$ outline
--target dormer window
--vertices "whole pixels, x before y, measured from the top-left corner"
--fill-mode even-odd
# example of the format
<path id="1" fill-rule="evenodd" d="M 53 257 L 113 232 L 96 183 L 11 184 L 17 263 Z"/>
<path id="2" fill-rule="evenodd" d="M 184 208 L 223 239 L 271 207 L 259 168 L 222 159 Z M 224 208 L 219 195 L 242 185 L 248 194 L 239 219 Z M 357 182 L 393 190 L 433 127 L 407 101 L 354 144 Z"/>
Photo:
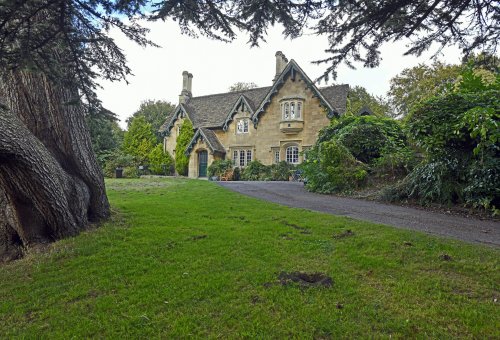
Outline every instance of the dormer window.
<path id="1" fill-rule="evenodd" d="M 292 97 L 294 98 L 283 98 L 281 101 L 282 120 L 302 120 L 302 111 L 304 98 Z"/>
<path id="2" fill-rule="evenodd" d="M 248 133 L 249 129 L 249 122 L 248 118 L 244 118 L 237 121 L 237 131 L 235 131 L 239 134 Z"/>

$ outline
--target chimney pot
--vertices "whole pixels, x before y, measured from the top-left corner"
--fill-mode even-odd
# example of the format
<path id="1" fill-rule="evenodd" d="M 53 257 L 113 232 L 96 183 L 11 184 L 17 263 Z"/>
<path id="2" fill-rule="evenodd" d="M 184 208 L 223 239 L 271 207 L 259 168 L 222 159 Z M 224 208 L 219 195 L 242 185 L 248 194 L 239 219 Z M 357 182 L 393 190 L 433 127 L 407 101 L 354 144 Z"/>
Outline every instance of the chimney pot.
<path id="1" fill-rule="evenodd" d="M 277 79 L 282 72 L 286 66 L 288 62 L 288 60 L 285 56 L 281 51 L 277 51 L 275 55 L 276 59 L 276 72 L 273 82 Z"/>
<path id="2" fill-rule="evenodd" d="M 181 94 L 179 96 L 179 103 L 185 104 L 191 97 L 191 84 L 192 74 L 191 74 L 187 71 L 183 71 L 182 75 L 183 77 L 183 81 Z"/>

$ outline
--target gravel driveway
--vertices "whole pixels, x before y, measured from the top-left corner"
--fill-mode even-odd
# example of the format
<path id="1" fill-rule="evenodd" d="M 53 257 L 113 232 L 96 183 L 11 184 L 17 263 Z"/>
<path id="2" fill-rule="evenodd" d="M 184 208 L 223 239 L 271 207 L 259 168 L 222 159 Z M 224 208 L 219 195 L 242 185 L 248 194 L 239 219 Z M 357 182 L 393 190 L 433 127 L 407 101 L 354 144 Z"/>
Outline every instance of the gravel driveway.
<path id="1" fill-rule="evenodd" d="M 243 194 L 288 206 L 302 208 L 379 223 L 406 229 L 422 231 L 429 234 L 438 235 L 474 243 L 485 244 L 498 247 L 500 243 L 500 222 L 475 219 L 399 206 L 364 200 L 354 199 L 311 193 L 306 190 L 301 182 L 253 182 L 237 181 L 235 182 L 218 182 L 219 185 Z"/>

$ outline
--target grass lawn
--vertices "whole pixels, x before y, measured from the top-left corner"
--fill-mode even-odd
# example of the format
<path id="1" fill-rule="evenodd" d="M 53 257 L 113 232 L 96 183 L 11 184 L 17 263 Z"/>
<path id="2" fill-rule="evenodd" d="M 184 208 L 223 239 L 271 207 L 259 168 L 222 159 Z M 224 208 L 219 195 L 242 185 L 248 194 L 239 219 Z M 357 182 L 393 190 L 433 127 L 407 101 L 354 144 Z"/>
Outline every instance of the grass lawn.
<path id="1" fill-rule="evenodd" d="M 500 250 L 443 239 L 366 222 L 281 206 L 242 196 L 206 181 L 161 179 L 123 180 L 107 180 L 109 198 L 115 211 L 113 220 L 76 237 L 57 242 L 46 252 L 0 267 L 0 338 L 24 337 L 61 338 L 181 337 L 240 338 L 294 337 L 299 338 L 377 337 L 446 338 L 465 337 L 500 338 L 500 287 Z M 310 287 L 277 279 L 280 272 L 322 272 L 333 279 L 332 287 Z"/>

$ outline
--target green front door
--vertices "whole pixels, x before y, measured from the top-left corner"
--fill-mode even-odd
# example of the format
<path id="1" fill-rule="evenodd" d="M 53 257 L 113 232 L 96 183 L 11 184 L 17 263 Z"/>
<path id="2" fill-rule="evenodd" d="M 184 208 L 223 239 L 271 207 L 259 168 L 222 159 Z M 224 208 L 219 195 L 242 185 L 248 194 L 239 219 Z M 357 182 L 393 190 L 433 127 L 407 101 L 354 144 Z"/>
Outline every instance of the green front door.
<path id="1" fill-rule="evenodd" d="M 207 168 L 208 156 L 207 151 L 202 151 L 198 153 L 199 174 L 199 177 L 207 177 Z"/>

